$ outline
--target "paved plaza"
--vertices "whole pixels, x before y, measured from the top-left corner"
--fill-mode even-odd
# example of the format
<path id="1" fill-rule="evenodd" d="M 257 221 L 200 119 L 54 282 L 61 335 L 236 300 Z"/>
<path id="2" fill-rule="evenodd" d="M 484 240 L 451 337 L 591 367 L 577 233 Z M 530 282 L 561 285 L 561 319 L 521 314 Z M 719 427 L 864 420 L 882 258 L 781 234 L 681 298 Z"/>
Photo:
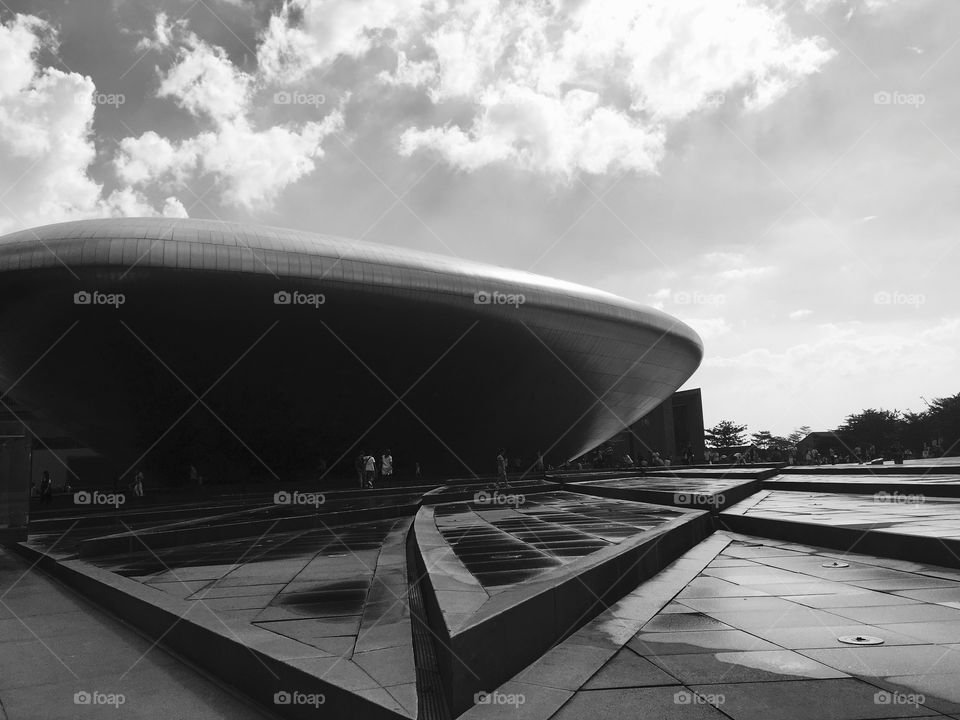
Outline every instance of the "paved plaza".
<path id="1" fill-rule="evenodd" d="M 960 463 L 923 466 L 721 467 L 550 475 L 499 489 L 482 479 L 372 490 L 333 490 L 322 496 L 253 493 L 93 508 L 62 504 L 36 513 L 29 540 L 2 552 L 0 642 L 11 664 L 0 685 L 4 718 L 155 717 L 161 706 L 177 717 L 312 717 L 302 702 L 332 718 L 515 718 L 529 720 L 636 717 L 762 719 L 960 718 L 960 496 Z M 100 700 L 124 698 L 119 714 L 82 701 L 85 689 Z"/>

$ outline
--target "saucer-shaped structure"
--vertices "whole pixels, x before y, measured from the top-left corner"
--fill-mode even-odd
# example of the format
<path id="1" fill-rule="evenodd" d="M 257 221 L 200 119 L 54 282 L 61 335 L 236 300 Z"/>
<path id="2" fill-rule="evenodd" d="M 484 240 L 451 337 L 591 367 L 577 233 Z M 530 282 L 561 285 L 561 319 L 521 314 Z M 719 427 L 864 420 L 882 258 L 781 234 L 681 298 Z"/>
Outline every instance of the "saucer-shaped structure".
<path id="1" fill-rule="evenodd" d="M 21 231 L 0 238 L 0 391 L 116 462 L 119 473 L 142 464 L 182 478 L 191 464 L 213 482 L 253 475 L 285 478 L 323 468 L 352 467 L 357 454 L 391 449 L 399 474 L 410 474 L 418 462 L 425 473 L 491 474 L 499 449 L 529 465 L 539 451 L 553 465 L 576 456 L 614 435 L 667 398 L 694 372 L 702 357 L 702 342 L 687 325 L 663 313 L 604 292 L 532 274 L 435 255 L 297 231 L 192 219 L 140 218 L 68 222 Z"/>

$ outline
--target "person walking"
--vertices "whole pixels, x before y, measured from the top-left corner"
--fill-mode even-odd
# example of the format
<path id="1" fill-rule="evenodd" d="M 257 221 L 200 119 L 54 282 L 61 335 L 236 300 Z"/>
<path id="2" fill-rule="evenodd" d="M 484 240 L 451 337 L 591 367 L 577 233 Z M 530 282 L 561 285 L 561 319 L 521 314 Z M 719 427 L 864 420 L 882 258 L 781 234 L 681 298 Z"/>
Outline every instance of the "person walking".
<path id="1" fill-rule="evenodd" d="M 391 478 L 393 474 L 393 460 L 390 449 L 388 449 L 382 454 L 381 461 L 381 476 L 385 482 L 389 482 L 389 478 Z"/>
<path id="2" fill-rule="evenodd" d="M 143 497 L 144 493 L 143 486 L 144 474 L 141 470 L 136 473 L 133 486 L 134 495 L 137 497 Z"/>
<path id="3" fill-rule="evenodd" d="M 364 462 L 364 476 L 366 487 L 372 489 L 374 486 L 374 477 L 376 473 L 376 461 L 373 455 L 366 455 Z"/>
<path id="4" fill-rule="evenodd" d="M 496 459 L 497 471 L 497 488 L 502 487 L 510 487 L 507 477 L 507 462 L 505 449 L 501 449 Z"/>
<path id="5" fill-rule="evenodd" d="M 358 483 L 361 489 L 365 487 L 364 478 L 366 459 L 365 453 L 359 453 L 355 460 L 355 469 L 357 473 Z"/>

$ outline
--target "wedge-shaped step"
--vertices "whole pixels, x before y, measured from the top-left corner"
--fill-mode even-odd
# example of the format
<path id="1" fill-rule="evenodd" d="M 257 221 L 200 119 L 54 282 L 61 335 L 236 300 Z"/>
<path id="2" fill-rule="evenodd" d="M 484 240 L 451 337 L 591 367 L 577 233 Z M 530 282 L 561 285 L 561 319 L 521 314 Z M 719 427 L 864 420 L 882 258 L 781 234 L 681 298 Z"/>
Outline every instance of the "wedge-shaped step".
<path id="1" fill-rule="evenodd" d="M 439 662 L 452 712 L 457 715 L 472 705 L 475 694 L 494 688 L 529 664 L 554 645 L 709 534 L 710 516 L 702 511 L 615 500 L 565 492 L 542 493 L 530 498 L 506 493 L 483 503 L 457 503 L 420 508 L 414 525 L 421 561 L 431 583 L 427 606 L 431 625 L 438 642 Z"/>

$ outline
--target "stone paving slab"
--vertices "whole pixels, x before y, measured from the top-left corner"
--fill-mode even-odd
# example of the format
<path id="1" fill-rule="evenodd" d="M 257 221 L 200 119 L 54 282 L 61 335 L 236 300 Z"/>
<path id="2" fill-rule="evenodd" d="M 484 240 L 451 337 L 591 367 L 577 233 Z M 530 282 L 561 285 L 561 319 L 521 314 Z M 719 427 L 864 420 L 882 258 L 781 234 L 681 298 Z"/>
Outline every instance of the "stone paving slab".
<path id="1" fill-rule="evenodd" d="M 682 475 L 650 474 L 640 477 L 636 476 L 593 480 L 579 480 L 566 486 L 571 490 L 605 497 L 670 506 L 700 509 L 716 512 L 722 508 L 746 498 L 762 487 L 758 473 L 723 474 L 717 473 L 687 474 Z"/>
<path id="2" fill-rule="evenodd" d="M 960 592 L 960 577 L 950 579 L 951 572 L 935 566 L 849 554 L 843 556 L 849 568 L 830 568 L 837 552 L 800 544 L 730 533 L 722 547 L 664 596 L 658 607 L 610 645 L 601 663 L 586 654 L 574 661 L 577 633 L 548 654 L 568 661 L 542 665 L 536 675 L 529 669 L 495 690 L 494 697 L 507 697 L 506 692 L 522 693 L 533 702 L 520 716 L 541 719 L 632 717 L 631 703 L 641 702 L 645 717 L 783 718 L 787 720 L 935 717 L 960 711 L 960 642 L 960 609 L 898 594 L 903 590 L 874 590 L 857 586 L 860 575 L 874 575 L 924 587 L 929 582 L 945 586 L 937 589 Z M 814 582 L 822 595 L 839 599 L 814 610 L 795 601 L 811 596 L 789 594 Z M 838 638 L 849 634 L 883 637 L 883 645 L 858 647 L 842 644 Z M 478 705 L 463 716 L 472 720 L 507 716 L 489 705 Z M 853 619 L 846 600 L 859 597 L 855 612 L 864 619 Z M 638 588 L 648 598 L 659 576 Z M 719 532 L 697 547 L 698 551 L 726 536 Z M 613 620 L 612 613 L 603 613 L 589 627 Z M 571 663 L 594 669 L 594 673 L 571 671 Z M 953 623 L 956 632 L 943 632 L 945 623 Z"/>
<path id="3" fill-rule="evenodd" d="M 275 692 L 317 693 L 325 697 L 324 711 L 335 716 L 352 714 L 383 718 L 416 717 L 417 707 L 410 617 L 406 602 L 406 539 L 412 518 L 300 533 L 286 533 L 261 544 L 255 538 L 209 543 L 192 554 L 177 548 L 146 558 L 103 558 L 104 569 L 80 560 L 53 560 L 24 545 L 21 549 L 77 587 L 210 672 L 237 686 L 238 691 L 288 717 L 301 717 L 306 707 L 276 706 Z M 34 596 L 23 612 L 61 611 L 46 598 L 40 604 Z M 72 652 L 85 652 L 84 646 L 67 637 Z M 126 577 L 116 571 L 147 574 Z M 84 664 L 97 665 L 92 655 Z"/>
<path id="4" fill-rule="evenodd" d="M 918 494 L 933 497 L 960 498 L 960 474 L 940 474 L 936 473 L 912 474 L 842 474 L 835 472 L 830 474 L 822 473 L 798 473 L 778 475 L 765 480 L 762 484 L 765 489 L 829 493 L 856 494 L 875 494 L 879 497 L 889 496 L 889 501 L 896 502 L 898 497 L 909 498 Z"/>
<path id="5" fill-rule="evenodd" d="M 582 711 L 574 704 L 566 716 L 555 713 L 587 683 L 612 662 L 613 666 L 596 681 L 606 687 L 619 677 L 627 676 L 626 685 L 647 684 L 654 678 L 663 680 L 664 672 L 652 663 L 634 662 L 629 649 L 627 657 L 620 655 L 631 638 L 652 618 L 729 543 L 729 539 L 718 533 L 689 550 L 651 579 L 644 582 L 589 623 L 545 654 L 537 661 L 492 692 L 494 698 L 522 696 L 524 701 L 515 707 L 520 718 L 539 720 L 554 717 L 574 717 L 573 712 L 582 712 L 578 717 L 603 717 L 600 707 Z M 461 716 L 464 720 L 482 720 L 505 717 L 505 708 L 492 702 L 475 705 Z M 618 718 L 633 716 L 624 703 L 636 700 L 620 693 L 620 699 L 611 694 L 608 701 L 621 709 Z M 637 670 L 642 671 L 643 681 L 637 683 Z M 651 712 L 651 717 L 661 717 Z"/>
<path id="6" fill-rule="evenodd" d="M 719 516 L 721 525 L 730 530 L 783 540 L 800 541 L 814 537 L 823 546 L 885 556 L 895 559 L 926 561 L 946 567 L 960 568 L 960 500 L 924 496 L 920 494 L 904 495 L 887 493 L 876 496 L 789 491 L 763 490 L 732 507 L 724 509 Z"/>
<path id="7" fill-rule="evenodd" d="M 0 622 L 0 716 L 7 720 L 67 719 L 105 717 L 130 718 L 189 717 L 201 720 L 224 719 L 251 720 L 270 717 L 249 703 L 190 668 L 113 617 L 103 613 L 10 551 L 0 549 L 0 604 L 11 616 Z M 39 598 L 56 599 L 56 603 L 28 615 L 21 614 L 17 597 L 30 604 Z M 123 695 L 123 705 L 95 704 L 111 695 Z M 75 693 L 91 693 L 91 704 L 76 704 Z"/>
<path id="8" fill-rule="evenodd" d="M 440 640 L 440 663 L 453 712 L 466 711 L 475 693 L 500 682 L 536 659 L 559 639 L 707 536 L 709 516 L 705 512 L 614 500 L 566 492 L 540 494 L 513 508 L 473 504 L 422 507 L 415 523 L 417 542 L 430 579 L 433 603 L 429 621 Z M 510 554 L 501 564 L 524 563 L 524 550 L 533 548 L 550 562 L 548 566 L 528 567 L 511 582 L 490 583 L 483 570 L 470 567 L 472 551 L 485 548 L 488 555 Z M 566 544 L 574 537 L 578 550 L 572 553 Z"/>

